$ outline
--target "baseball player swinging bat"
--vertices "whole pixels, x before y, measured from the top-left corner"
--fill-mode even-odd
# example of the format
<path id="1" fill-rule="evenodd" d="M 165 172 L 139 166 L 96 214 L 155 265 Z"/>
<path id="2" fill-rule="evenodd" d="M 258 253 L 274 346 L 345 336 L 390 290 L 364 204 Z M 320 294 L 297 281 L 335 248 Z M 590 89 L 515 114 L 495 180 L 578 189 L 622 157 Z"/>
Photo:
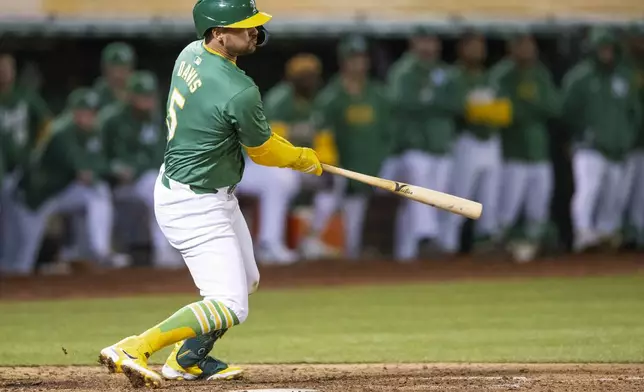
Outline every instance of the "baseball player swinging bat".
<path id="1" fill-rule="evenodd" d="M 324 171 L 384 189 L 410 199 L 438 208 L 476 220 L 480 218 L 482 213 L 482 204 L 477 202 L 422 187 L 371 176 L 325 164 L 322 164 Z"/>

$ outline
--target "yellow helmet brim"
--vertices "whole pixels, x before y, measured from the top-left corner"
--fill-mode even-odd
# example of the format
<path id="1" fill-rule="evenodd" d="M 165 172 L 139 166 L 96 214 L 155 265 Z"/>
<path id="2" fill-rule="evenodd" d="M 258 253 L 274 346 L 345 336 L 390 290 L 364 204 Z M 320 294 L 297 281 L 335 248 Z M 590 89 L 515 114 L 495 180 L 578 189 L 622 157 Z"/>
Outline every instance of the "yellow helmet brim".
<path id="1" fill-rule="evenodd" d="M 272 19 L 271 15 L 263 12 L 259 12 L 254 15 L 244 20 L 229 25 L 223 26 L 229 28 L 251 28 L 261 26 L 268 22 Z"/>

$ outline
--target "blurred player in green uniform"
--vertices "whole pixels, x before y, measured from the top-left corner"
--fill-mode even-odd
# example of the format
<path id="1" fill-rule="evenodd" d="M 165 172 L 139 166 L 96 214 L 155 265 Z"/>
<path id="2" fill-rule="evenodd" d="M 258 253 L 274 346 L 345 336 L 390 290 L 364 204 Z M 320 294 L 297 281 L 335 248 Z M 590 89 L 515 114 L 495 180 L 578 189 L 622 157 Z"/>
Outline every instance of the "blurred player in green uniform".
<path id="1" fill-rule="evenodd" d="M 588 38 L 590 53 L 567 73 L 564 79 L 563 118 L 568 123 L 576 143 L 573 158 L 573 170 L 575 181 L 575 193 L 572 201 L 571 212 L 575 237 L 574 244 L 575 251 L 584 251 L 616 236 L 621 229 L 625 183 L 623 178 L 627 173 L 625 169 L 626 159 L 634 146 L 642 111 L 633 70 L 626 62 L 615 32 L 605 27 L 593 27 Z"/>
<path id="2" fill-rule="evenodd" d="M 134 69 L 136 62 L 136 55 L 133 48 L 128 44 L 120 42 L 116 42 L 108 45 L 103 49 L 101 58 L 102 76 L 97 79 L 94 85 L 95 90 L 99 96 L 99 104 L 101 108 L 126 99 L 127 93 L 127 82 Z"/>
<path id="3" fill-rule="evenodd" d="M 410 41 L 410 49 L 392 67 L 388 76 L 394 112 L 394 120 L 395 126 L 394 137 L 397 155 L 397 175 L 394 179 L 446 193 L 449 182 L 451 163 L 451 151 L 455 135 L 455 117 L 461 112 L 461 97 L 453 85 L 453 77 L 450 68 L 440 60 L 441 50 L 441 41 L 429 31 L 419 29 Z M 404 200 L 398 212 L 396 226 L 396 235 L 394 255 L 398 260 L 410 260 L 418 257 L 422 242 L 424 248 L 430 250 L 436 242 L 440 234 L 439 209 L 409 200 Z"/>
<path id="4" fill-rule="evenodd" d="M 98 97 L 91 89 L 81 88 L 73 92 L 68 99 L 67 110 L 53 122 L 51 134 L 31 153 L 18 187 L 16 199 L 16 223 L 14 227 L 19 236 L 19 249 L 15 258 L 14 272 L 24 274 L 32 273 L 49 217 L 57 213 L 84 214 L 85 225 L 74 234 L 78 249 L 87 250 L 89 258 L 110 266 L 115 262 L 111 253 L 112 207 L 110 191 L 104 180 L 108 167 L 102 148 L 101 138 L 95 127 L 95 120 L 98 107 Z"/>
<path id="5" fill-rule="evenodd" d="M 631 189 L 627 196 L 627 213 L 629 230 L 630 234 L 628 240 L 634 242 L 638 248 L 644 249 L 644 121 L 640 121 L 640 126 L 638 130 L 634 149 L 628 159 L 628 176 L 626 189 Z M 644 112 L 644 24 L 630 26 L 627 36 L 627 45 L 631 64 L 635 71 L 636 75 L 636 87 L 639 93 L 640 105 L 642 112 Z"/>
<path id="6" fill-rule="evenodd" d="M 385 88 L 369 76 L 370 62 L 366 40 L 359 36 L 352 36 L 342 41 L 337 49 L 340 63 L 340 72 L 332 78 L 316 99 L 313 115 L 317 132 L 315 149 L 324 163 L 337 164 L 344 168 L 369 175 L 378 175 L 383 162 L 389 153 L 391 144 L 391 107 L 386 95 Z M 371 188 L 367 185 L 337 176 L 332 176 L 332 190 L 322 191 L 315 198 L 315 212 L 310 235 L 303 241 L 302 248 L 305 257 L 314 258 L 327 256 L 329 251 L 320 238 L 332 215 L 339 207 L 343 212 L 343 221 L 345 229 L 345 255 L 354 258 L 360 256 L 363 223 Z"/>
<path id="7" fill-rule="evenodd" d="M 105 145 L 105 152 L 110 164 L 110 175 L 115 185 L 114 196 L 116 201 L 131 199 L 142 202 L 148 210 L 148 226 L 153 248 L 153 265 L 160 267 L 176 267 L 184 265 L 178 253 L 171 246 L 161 231 L 154 215 L 154 188 L 165 149 L 166 137 L 163 116 L 158 107 L 158 89 L 156 77 L 149 71 L 140 71 L 134 73 L 128 80 L 126 100 L 106 107 L 100 113 L 99 126 Z M 137 224 L 124 215 L 123 220 L 130 226 Z"/>
<path id="8" fill-rule="evenodd" d="M 508 244 L 508 249 L 516 261 L 525 262 L 535 257 L 549 221 L 553 184 L 553 175 L 549 152 L 549 139 L 547 121 L 559 115 L 560 107 L 560 98 L 548 69 L 539 61 L 537 45 L 533 37 L 525 31 L 515 35 L 509 42 L 510 50 L 509 57 L 496 65 L 492 71 L 494 80 L 499 84 L 501 90 L 507 91 L 512 102 L 513 112 L 512 124 L 502 130 L 502 139 L 504 162 L 502 179 L 501 202 L 499 206 L 499 220 L 502 230 L 507 231 L 517 223 L 522 214 L 525 219 L 525 230 L 520 239 L 514 240 Z"/>
<path id="9" fill-rule="evenodd" d="M 459 59 L 455 67 L 453 88 L 460 94 L 461 112 L 457 120 L 457 126 L 460 133 L 454 148 L 453 176 L 451 176 L 450 193 L 457 196 L 480 201 L 486 208 L 476 226 L 476 250 L 488 251 L 498 233 L 497 216 L 497 207 L 499 202 L 502 159 L 499 127 L 508 125 L 511 120 L 511 102 L 507 99 L 503 98 L 505 94 L 491 78 L 485 64 L 487 49 L 485 38 L 481 34 L 474 32 L 468 32 L 460 39 L 458 47 Z M 451 254 L 459 250 L 461 228 L 464 218 L 457 214 L 446 214 L 442 240 L 444 250 Z"/>
<path id="10" fill-rule="evenodd" d="M 286 247 L 285 240 L 286 225 L 290 204 L 301 188 L 303 175 L 293 170 L 262 166 L 247 158 L 244 176 L 238 187 L 239 193 L 256 195 L 259 199 L 259 240 L 255 255 L 260 263 L 290 264 L 298 260 L 298 254 Z M 272 131 L 298 145 L 313 146 L 314 128 L 311 121 L 311 115 L 313 100 L 319 88 L 321 73 L 321 64 L 318 58 L 310 54 L 298 54 L 288 61 L 285 68 L 285 80 L 274 87 L 265 96 L 265 112 L 271 126 Z"/>
<path id="11" fill-rule="evenodd" d="M 158 223 L 172 246 L 179 250 L 204 300 L 186 306 L 155 326 L 136 336 L 132 336 L 100 351 L 100 360 L 109 370 L 124 373 L 135 387 L 161 386 L 162 376 L 148 368 L 147 361 L 152 354 L 167 346 L 175 346 L 163 367 L 162 374 L 166 379 L 192 380 L 199 379 L 211 380 L 237 378 L 243 370 L 208 356 L 215 343 L 228 329 L 245 321 L 249 312 L 248 296 L 258 288 L 259 274 L 254 257 L 252 239 L 234 193 L 244 171 L 244 151 L 255 163 L 273 167 L 286 167 L 306 173 L 322 175 L 322 166 L 314 150 L 293 145 L 272 131 L 265 115 L 258 86 L 236 64 L 238 56 L 250 54 L 266 42 L 267 34 L 263 26 L 272 16 L 257 10 L 254 0 L 199 0 L 194 7 L 193 14 L 198 40 L 187 45 L 179 55 L 174 66 L 167 103 L 166 125 L 168 132 L 164 161 L 155 188 L 155 211 Z"/>
<path id="12" fill-rule="evenodd" d="M 33 149 L 48 133 L 51 121 L 51 115 L 44 101 L 33 92 L 22 89 L 16 84 L 16 65 L 14 57 L 8 54 L 0 54 L 0 132 L 2 136 L 2 142 L 0 146 L 5 163 L 5 176 L 0 193 L 0 199 L 4 210 L 0 216 L 2 223 L 0 230 L 0 271 L 7 269 L 7 265 L 14 262 L 18 242 L 13 236 L 16 232 L 13 227 L 16 218 L 13 214 L 13 195 L 17 181 L 21 177 L 24 165 Z"/>

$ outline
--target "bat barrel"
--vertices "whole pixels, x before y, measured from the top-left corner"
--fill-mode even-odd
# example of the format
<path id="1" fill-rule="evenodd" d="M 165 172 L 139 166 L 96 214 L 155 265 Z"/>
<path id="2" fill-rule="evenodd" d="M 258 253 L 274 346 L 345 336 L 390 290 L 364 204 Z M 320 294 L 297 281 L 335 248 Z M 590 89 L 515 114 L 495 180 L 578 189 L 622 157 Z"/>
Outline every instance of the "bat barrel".
<path id="1" fill-rule="evenodd" d="M 323 169 L 328 172 L 361 182 L 390 191 L 403 197 L 410 199 L 438 208 L 467 217 L 474 220 L 479 219 L 482 214 L 482 205 L 477 202 L 452 195 L 421 187 L 367 175 L 325 164 L 322 164 Z"/>

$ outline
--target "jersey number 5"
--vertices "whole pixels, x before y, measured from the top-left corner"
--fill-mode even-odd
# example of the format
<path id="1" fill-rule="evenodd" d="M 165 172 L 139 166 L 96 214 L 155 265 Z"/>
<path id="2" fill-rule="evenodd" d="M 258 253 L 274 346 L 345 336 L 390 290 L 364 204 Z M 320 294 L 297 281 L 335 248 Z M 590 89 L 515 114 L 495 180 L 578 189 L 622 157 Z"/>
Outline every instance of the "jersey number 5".
<path id="1" fill-rule="evenodd" d="M 185 99 L 183 95 L 175 88 L 174 89 L 170 97 L 170 102 L 168 106 L 168 114 L 166 120 L 166 124 L 168 128 L 168 140 L 171 140 L 174 136 L 178 124 L 177 121 L 177 111 L 175 108 L 175 106 L 182 110 L 185 104 Z"/>

